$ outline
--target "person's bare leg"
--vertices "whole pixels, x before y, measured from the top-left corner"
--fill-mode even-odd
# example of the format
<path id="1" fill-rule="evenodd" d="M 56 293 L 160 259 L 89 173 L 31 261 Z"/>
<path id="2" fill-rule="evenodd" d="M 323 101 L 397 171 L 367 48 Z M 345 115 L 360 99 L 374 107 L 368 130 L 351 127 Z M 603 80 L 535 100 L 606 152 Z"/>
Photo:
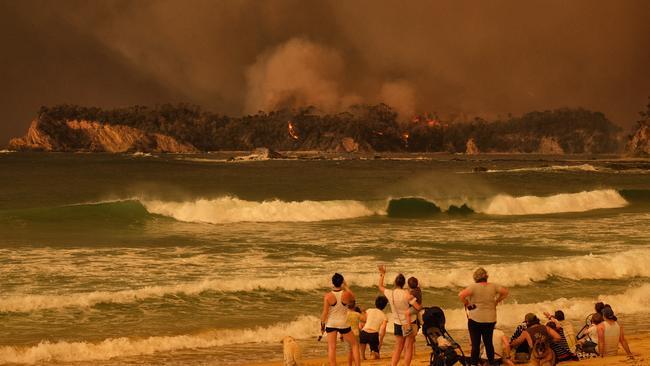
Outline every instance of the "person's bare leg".
<path id="1" fill-rule="evenodd" d="M 397 336 L 395 337 L 396 341 L 395 346 L 392 357 L 391 362 L 391 366 L 397 366 L 398 363 L 404 346 L 404 337 L 402 336 Z"/>
<path id="2" fill-rule="evenodd" d="M 365 352 L 366 350 L 366 344 L 360 344 L 360 353 L 362 360 L 366 360 Z"/>
<path id="3" fill-rule="evenodd" d="M 329 366 L 336 366 L 336 352 L 337 334 L 339 334 L 335 331 L 333 332 L 327 333 L 328 351 L 328 360 Z"/>
<path id="4" fill-rule="evenodd" d="M 413 356 L 414 345 L 415 341 L 415 334 L 405 337 L 404 344 L 405 353 L 404 358 L 404 366 L 410 366 L 411 361 Z"/>
<path id="5" fill-rule="evenodd" d="M 352 332 L 349 332 L 343 335 L 343 336 L 345 340 L 346 341 L 350 344 L 351 350 L 351 355 L 354 361 L 355 366 L 360 366 L 361 361 L 360 359 L 359 348 L 359 344 L 357 339 Z"/>

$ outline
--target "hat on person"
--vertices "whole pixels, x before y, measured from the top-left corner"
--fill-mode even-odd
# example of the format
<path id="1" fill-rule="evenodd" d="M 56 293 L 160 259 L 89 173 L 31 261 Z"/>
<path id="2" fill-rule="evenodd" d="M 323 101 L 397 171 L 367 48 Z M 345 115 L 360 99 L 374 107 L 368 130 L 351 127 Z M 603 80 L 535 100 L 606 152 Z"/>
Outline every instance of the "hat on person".
<path id="1" fill-rule="evenodd" d="M 526 324 L 531 325 L 539 322 L 539 320 L 535 314 L 533 313 L 529 313 L 525 315 L 525 320 Z"/>
<path id="2" fill-rule="evenodd" d="M 615 317 L 614 313 L 611 307 L 606 307 L 602 310 L 602 314 L 604 318 L 609 319 L 614 319 Z"/>
<path id="3" fill-rule="evenodd" d="M 487 271 L 484 268 L 480 267 L 477 269 L 476 269 L 473 275 L 473 278 L 475 282 L 477 282 L 486 281 L 488 277 Z"/>

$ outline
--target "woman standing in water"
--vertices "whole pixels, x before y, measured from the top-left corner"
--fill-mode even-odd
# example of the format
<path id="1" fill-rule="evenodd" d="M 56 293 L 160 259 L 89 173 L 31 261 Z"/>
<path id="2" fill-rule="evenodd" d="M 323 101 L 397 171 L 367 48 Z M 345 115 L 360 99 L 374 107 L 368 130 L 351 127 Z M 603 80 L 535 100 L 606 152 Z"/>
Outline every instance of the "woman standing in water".
<path id="1" fill-rule="evenodd" d="M 417 303 L 417 299 L 407 290 L 403 288 L 406 282 L 404 275 L 400 273 L 396 276 L 394 284 L 395 288 L 392 290 L 385 288 L 384 283 L 385 272 L 386 272 L 385 266 L 378 266 L 379 270 L 379 291 L 385 295 L 389 302 L 394 320 L 395 347 L 392 355 L 391 366 L 397 366 L 403 349 L 404 351 L 404 365 L 409 366 L 413 355 L 414 344 L 417 331 L 415 321 L 409 325 L 406 314 L 411 304 L 416 310 L 420 310 L 421 306 Z"/>
<path id="2" fill-rule="evenodd" d="M 467 311 L 468 321 L 468 328 L 472 347 L 471 354 L 471 365 L 479 365 L 480 345 L 482 338 L 484 344 L 489 365 L 494 365 L 493 329 L 496 323 L 496 305 L 508 296 L 508 292 L 507 288 L 488 282 L 488 275 L 485 269 L 479 267 L 473 274 L 474 283 L 463 290 L 459 293 L 459 298 L 464 305 Z"/>
<path id="3" fill-rule="evenodd" d="M 360 366 L 360 361 L 359 344 L 357 338 L 353 335 L 352 330 L 348 322 L 348 305 L 355 301 L 354 295 L 348 288 L 343 276 L 336 272 L 332 277 L 333 290 L 324 295 L 323 306 L 323 311 L 321 317 L 321 332 L 327 332 L 328 352 L 329 366 L 336 366 L 336 349 L 337 335 L 340 334 L 343 339 L 349 343 L 352 353 L 352 357 L 356 366 Z"/>

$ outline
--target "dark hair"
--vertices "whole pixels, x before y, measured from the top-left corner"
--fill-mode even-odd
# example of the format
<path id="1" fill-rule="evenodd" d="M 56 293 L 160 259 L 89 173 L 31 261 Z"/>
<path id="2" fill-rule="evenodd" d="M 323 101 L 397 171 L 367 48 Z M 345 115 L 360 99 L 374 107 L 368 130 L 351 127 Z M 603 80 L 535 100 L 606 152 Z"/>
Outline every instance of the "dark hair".
<path id="1" fill-rule="evenodd" d="M 339 273 L 335 273 L 332 277 L 332 283 L 334 286 L 335 287 L 341 287 L 344 281 L 344 277 L 340 274 Z"/>
<path id="2" fill-rule="evenodd" d="M 561 321 L 565 320 L 565 316 L 563 312 L 564 311 L 558 310 L 556 312 L 555 310 L 554 316 L 557 320 Z"/>
<path id="3" fill-rule="evenodd" d="M 360 313 L 362 312 L 361 308 L 357 306 L 355 306 L 354 311 Z"/>
<path id="4" fill-rule="evenodd" d="M 386 296 L 380 295 L 376 297 L 375 304 L 375 305 L 377 309 L 382 310 L 384 310 L 388 303 L 388 300 Z"/>
<path id="5" fill-rule="evenodd" d="M 535 316 L 530 319 L 526 321 L 527 327 L 529 327 L 536 324 L 540 324 L 540 319 Z"/>
<path id="6" fill-rule="evenodd" d="M 356 299 L 355 301 L 354 299 L 350 301 L 347 305 L 348 309 L 353 310 L 357 309 L 356 308 Z"/>
<path id="7" fill-rule="evenodd" d="M 409 277 L 408 281 L 407 281 L 409 288 L 413 289 L 418 287 L 419 286 L 419 282 L 417 278 L 413 277 Z"/>
<path id="8" fill-rule="evenodd" d="M 405 276 L 401 273 L 397 275 L 395 279 L 395 285 L 400 288 L 403 288 L 406 282 Z"/>
<path id="9" fill-rule="evenodd" d="M 597 313 L 601 313 L 605 306 L 606 305 L 602 302 L 597 302 L 595 305 L 595 312 Z"/>
<path id="10" fill-rule="evenodd" d="M 595 313 L 591 318 L 591 322 L 596 325 L 602 323 L 604 319 L 601 313 Z"/>
<path id="11" fill-rule="evenodd" d="M 556 325 L 553 321 L 550 321 L 546 323 L 546 326 L 554 330 L 557 330 L 557 326 Z"/>

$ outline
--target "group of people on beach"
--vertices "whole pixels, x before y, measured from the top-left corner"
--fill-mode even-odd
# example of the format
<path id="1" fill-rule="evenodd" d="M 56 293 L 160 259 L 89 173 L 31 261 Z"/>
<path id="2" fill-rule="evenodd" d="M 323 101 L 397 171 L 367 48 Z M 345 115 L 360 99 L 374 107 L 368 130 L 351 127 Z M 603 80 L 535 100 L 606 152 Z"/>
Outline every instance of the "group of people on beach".
<path id="1" fill-rule="evenodd" d="M 577 335 L 572 325 L 560 309 L 553 314 L 543 313 L 549 321 L 544 325 L 534 313 L 526 314 L 524 322 L 518 326 L 509 340 L 502 330 L 496 328 L 497 305 L 508 296 L 508 288 L 488 281 L 488 272 L 480 267 L 473 274 L 474 283 L 461 291 L 458 296 L 465 308 L 471 345 L 471 355 L 468 360 L 469 365 L 512 365 L 516 363 L 527 363 L 534 345 L 539 341 L 546 342 L 554 353 L 556 362 L 579 360 L 578 354 L 583 355 L 589 353 L 603 357 L 617 355 L 619 342 L 628 356 L 633 357 L 618 321 L 610 305 L 596 303 L 594 314 L 590 315 L 590 326 L 585 326 Z M 371 358 L 379 359 L 388 321 L 383 311 L 389 304 L 393 315 L 393 330 L 395 342 L 390 366 L 396 366 L 404 353 L 403 364 L 409 366 L 414 355 L 416 335 L 421 324 L 422 294 L 418 281 L 414 276 L 407 280 L 401 272 L 395 277 L 393 289 L 385 288 L 386 267 L 380 265 L 378 285 L 381 294 L 375 298 L 375 307 L 362 312 L 357 306 L 354 294 L 347 285 L 343 276 L 337 273 L 332 277 L 333 289 L 324 295 L 321 319 L 321 332 L 327 334 L 328 354 L 329 365 L 336 365 L 336 344 L 339 336 L 349 344 L 348 364 L 359 366 L 362 359 L 366 360 L 366 348 L 370 347 Z M 484 346 L 481 352 L 481 342 Z"/>

